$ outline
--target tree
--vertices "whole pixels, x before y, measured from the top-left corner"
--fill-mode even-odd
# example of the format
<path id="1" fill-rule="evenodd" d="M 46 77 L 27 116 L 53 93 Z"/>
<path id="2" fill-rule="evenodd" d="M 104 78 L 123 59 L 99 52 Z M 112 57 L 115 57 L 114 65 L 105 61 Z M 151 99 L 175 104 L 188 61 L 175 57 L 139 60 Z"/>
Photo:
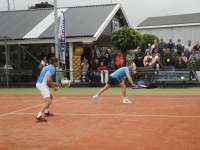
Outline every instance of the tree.
<path id="1" fill-rule="evenodd" d="M 35 9 L 35 6 L 29 6 L 28 9 Z"/>
<path id="2" fill-rule="evenodd" d="M 142 38 L 142 34 L 139 33 L 141 32 L 138 32 L 132 28 L 125 26 L 126 27 L 122 27 L 117 30 L 114 30 L 112 33 L 111 41 L 116 47 L 122 51 L 126 52 L 126 51 L 130 49 L 134 49 L 141 46 L 143 40 Z"/>
<path id="3" fill-rule="evenodd" d="M 150 45 L 154 44 L 154 40 L 157 40 L 158 44 L 159 42 L 159 37 L 153 34 L 143 34 L 143 39 L 146 43 L 147 44 L 152 44 Z"/>

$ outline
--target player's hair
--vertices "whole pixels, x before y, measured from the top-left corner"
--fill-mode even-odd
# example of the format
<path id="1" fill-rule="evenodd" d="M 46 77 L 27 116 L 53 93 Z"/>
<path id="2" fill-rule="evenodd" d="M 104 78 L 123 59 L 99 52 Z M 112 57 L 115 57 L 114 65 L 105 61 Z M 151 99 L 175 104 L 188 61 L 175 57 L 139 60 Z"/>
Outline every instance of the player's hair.
<path id="1" fill-rule="evenodd" d="M 59 59 L 54 57 L 53 56 L 50 60 L 50 64 L 52 64 L 53 66 L 53 64 L 58 62 Z"/>
<path id="2" fill-rule="evenodd" d="M 127 65 L 127 66 L 131 66 L 133 63 L 132 62 L 128 62 Z"/>

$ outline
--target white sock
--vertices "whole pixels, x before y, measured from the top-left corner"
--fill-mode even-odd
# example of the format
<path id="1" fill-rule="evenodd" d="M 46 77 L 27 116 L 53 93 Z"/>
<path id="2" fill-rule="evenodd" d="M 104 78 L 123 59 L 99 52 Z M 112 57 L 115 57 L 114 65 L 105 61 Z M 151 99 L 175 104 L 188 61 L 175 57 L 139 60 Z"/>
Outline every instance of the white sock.
<path id="1" fill-rule="evenodd" d="M 39 112 L 37 116 L 37 118 L 40 118 L 42 116 L 42 112 Z"/>
<path id="2" fill-rule="evenodd" d="M 124 100 L 128 98 L 124 97 L 123 100 L 124 98 Z"/>
<path id="3" fill-rule="evenodd" d="M 98 94 L 96 94 L 95 97 L 98 97 Z"/>
<path id="4" fill-rule="evenodd" d="M 49 111 L 47 107 L 44 112 L 44 113 L 48 113 Z"/>

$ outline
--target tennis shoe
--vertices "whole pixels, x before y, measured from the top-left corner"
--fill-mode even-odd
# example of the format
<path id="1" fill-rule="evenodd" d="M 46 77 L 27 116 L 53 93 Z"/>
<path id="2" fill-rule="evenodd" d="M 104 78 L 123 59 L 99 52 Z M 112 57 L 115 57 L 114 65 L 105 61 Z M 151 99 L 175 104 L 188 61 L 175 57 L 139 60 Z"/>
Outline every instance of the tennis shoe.
<path id="1" fill-rule="evenodd" d="M 47 112 L 49 113 L 45 113 L 44 112 L 43 117 L 54 117 L 55 115 L 51 113 Z"/>
<path id="2" fill-rule="evenodd" d="M 123 99 L 123 103 L 126 104 L 127 104 L 130 103 L 128 104 L 133 103 L 127 99 Z"/>
<path id="3" fill-rule="evenodd" d="M 93 99 L 96 104 L 98 100 L 98 96 L 93 96 Z"/>
<path id="4" fill-rule="evenodd" d="M 48 121 L 40 116 L 39 118 L 36 117 L 35 121 L 38 122 L 44 122 Z"/>

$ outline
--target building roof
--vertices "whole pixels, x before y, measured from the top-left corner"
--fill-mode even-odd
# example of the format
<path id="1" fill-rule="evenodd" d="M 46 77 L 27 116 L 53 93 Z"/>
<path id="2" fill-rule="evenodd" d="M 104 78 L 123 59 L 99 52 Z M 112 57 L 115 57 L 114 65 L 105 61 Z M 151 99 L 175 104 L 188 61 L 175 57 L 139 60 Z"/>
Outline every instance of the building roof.
<path id="1" fill-rule="evenodd" d="M 138 27 L 156 26 L 170 25 L 185 24 L 189 24 L 200 23 L 200 13 L 195 13 L 191 14 L 187 14 L 177 15 L 168 16 L 152 17 L 148 18 L 137 26 Z"/>
<path id="2" fill-rule="evenodd" d="M 4 11 L 0 12 L 0 37 L 9 36 L 15 39 L 43 39 L 54 38 L 54 8 L 46 8 L 44 9 L 25 10 L 17 11 Z M 103 5 L 94 5 L 88 6 L 72 7 L 68 7 L 58 8 L 58 27 L 59 25 L 60 15 L 63 10 L 65 16 L 66 32 L 66 38 L 83 37 L 92 37 L 96 36 L 96 37 L 100 36 L 99 34 L 103 32 L 103 31 L 116 13 L 119 9 L 123 10 L 120 4 L 107 4 Z M 128 25 L 130 25 L 125 15 L 125 17 Z"/>

